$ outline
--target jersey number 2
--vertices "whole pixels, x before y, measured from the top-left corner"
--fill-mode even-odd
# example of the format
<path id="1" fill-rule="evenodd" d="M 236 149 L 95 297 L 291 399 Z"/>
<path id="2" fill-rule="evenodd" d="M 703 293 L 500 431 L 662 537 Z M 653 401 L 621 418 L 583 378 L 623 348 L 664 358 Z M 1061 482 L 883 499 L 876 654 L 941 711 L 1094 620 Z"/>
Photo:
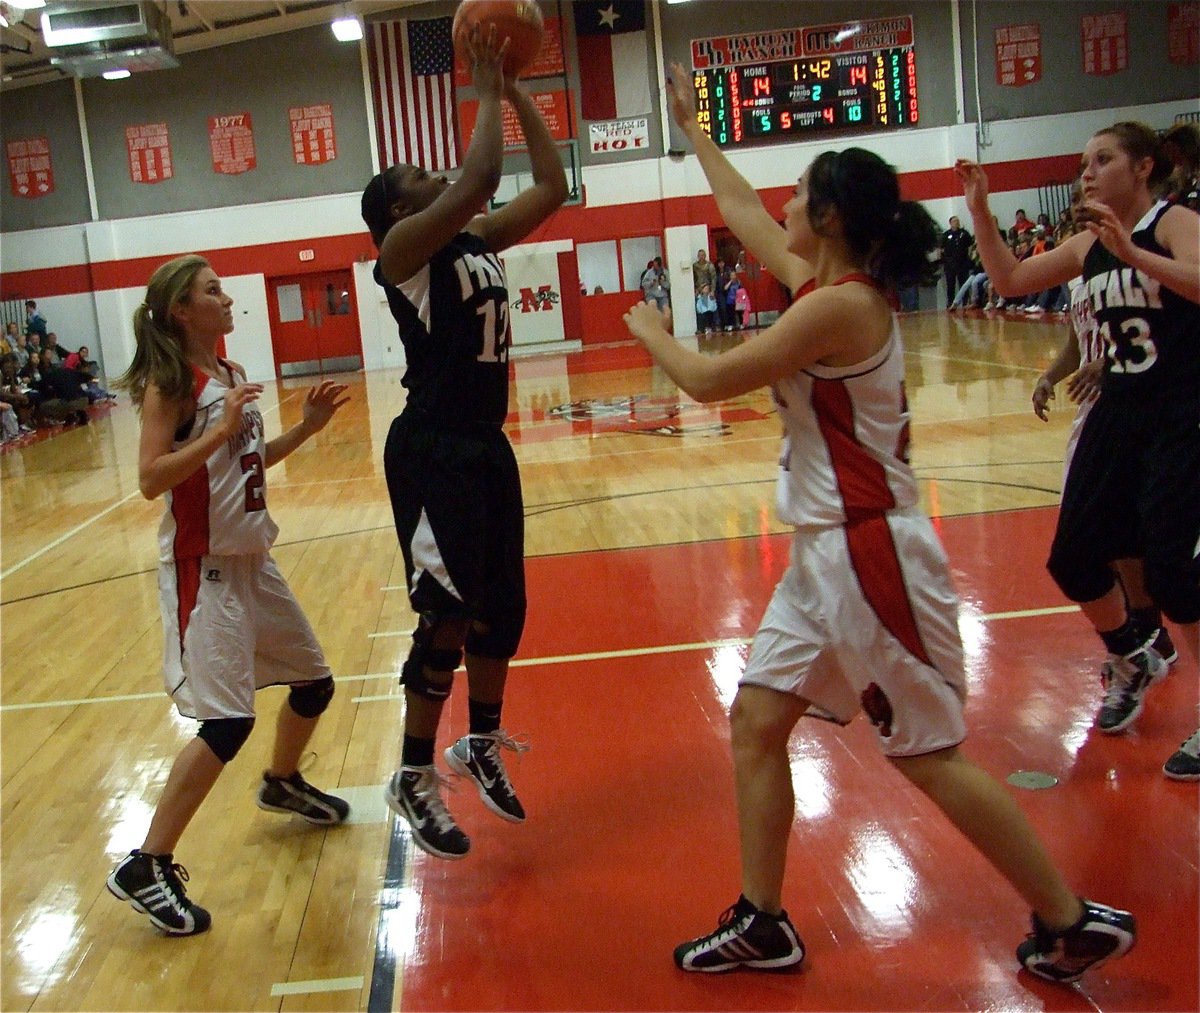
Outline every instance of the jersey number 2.
<path id="1" fill-rule="evenodd" d="M 242 472 L 247 475 L 245 486 L 245 511 L 249 513 L 265 509 L 265 500 L 263 491 L 265 483 L 265 470 L 262 458 L 257 451 L 241 455 L 240 464 Z"/>

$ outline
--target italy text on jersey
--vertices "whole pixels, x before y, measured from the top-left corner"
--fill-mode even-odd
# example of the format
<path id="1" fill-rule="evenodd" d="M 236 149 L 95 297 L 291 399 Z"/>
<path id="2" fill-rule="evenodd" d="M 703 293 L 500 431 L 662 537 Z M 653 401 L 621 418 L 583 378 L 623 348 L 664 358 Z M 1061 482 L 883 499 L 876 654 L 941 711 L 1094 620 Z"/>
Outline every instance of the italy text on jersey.
<path id="1" fill-rule="evenodd" d="M 1130 267 L 1121 267 L 1101 272 L 1087 280 L 1086 285 L 1094 317 L 1099 320 L 1098 333 L 1104 343 L 1112 373 L 1138 373 L 1151 369 L 1158 357 L 1150 320 L 1127 312 L 1132 309 L 1159 311 L 1163 309 L 1159 282 L 1142 272 Z M 1115 328 L 1104 315 L 1111 310 L 1123 311 Z"/>
<path id="2" fill-rule="evenodd" d="M 464 253 L 453 261 L 463 303 L 478 302 L 476 313 L 480 317 L 482 346 L 476 359 L 481 362 L 506 362 L 508 357 L 509 333 L 509 311 L 504 273 L 497 255 L 493 253 L 479 254 Z M 480 292 L 488 292 L 487 297 L 479 301 Z"/>

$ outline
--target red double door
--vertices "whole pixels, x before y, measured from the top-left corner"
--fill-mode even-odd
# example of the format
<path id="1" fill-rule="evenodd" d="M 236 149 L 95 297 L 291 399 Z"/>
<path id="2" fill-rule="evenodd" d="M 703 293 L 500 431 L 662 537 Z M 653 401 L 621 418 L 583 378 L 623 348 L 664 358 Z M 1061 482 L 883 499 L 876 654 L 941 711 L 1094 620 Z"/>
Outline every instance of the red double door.
<path id="1" fill-rule="evenodd" d="M 358 370 L 362 367 L 362 348 L 350 270 L 339 270 L 269 279 L 268 290 L 270 322 L 277 377 Z"/>

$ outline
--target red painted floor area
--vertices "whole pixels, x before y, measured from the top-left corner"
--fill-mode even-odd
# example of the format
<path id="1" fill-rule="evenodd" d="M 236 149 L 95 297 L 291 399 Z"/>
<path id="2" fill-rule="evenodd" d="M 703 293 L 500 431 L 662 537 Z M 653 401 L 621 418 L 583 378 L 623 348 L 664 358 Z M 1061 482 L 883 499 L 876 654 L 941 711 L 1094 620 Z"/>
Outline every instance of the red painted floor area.
<path id="1" fill-rule="evenodd" d="M 1091 973 L 1079 987 L 1058 987 L 1017 972 L 1013 951 L 1027 929 L 1027 909 L 1014 892 L 884 760 L 863 719 L 844 729 L 803 721 L 792 742 L 797 809 L 784 897 L 810 954 L 798 974 L 684 975 L 670 961 L 676 943 L 709 930 L 740 891 L 726 713 L 746 649 L 731 647 L 565 661 L 513 669 L 504 725 L 532 736 L 533 750 L 509 766 L 531 818 L 518 828 L 490 817 L 469 788 L 450 795 L 448 802 L 474 843 L 467 861 L 446 864 L 417 853 L 406 911 L 413 920 L 412 950 L 398 956 L 396 1008 L 407 1010 L 1196 1010 L 1198 1002 L 1197 786 L 1167 781 L 1158 768 L 1196 725 L 1197 671 L 1186 659 L 1150 694 L 1145 713 L 1129 735 L 1109 738 L 1090 731 L 1102 650 L 1079 613 L 991 620 L 990 613 L 1065 605 L 1042 568 L 1055 513 L 1052 509 L 946 519 L 939 524 L 965 604 L 963 627 L 973 681 L 966 751 L 999 779 L 1020 768 L 1050 772 L 1061 782 L 1049 791 L 1012 790 L 1079 892 L 1133 910 L 1140 918 L 1140 941 L 1129 957 Z M 522 660 L 749 637 L 787 558 L 786 536 L 530 559 L 531 611 Z M 466 731 L 465 687 L 457 687 L 447 732 Z"/>

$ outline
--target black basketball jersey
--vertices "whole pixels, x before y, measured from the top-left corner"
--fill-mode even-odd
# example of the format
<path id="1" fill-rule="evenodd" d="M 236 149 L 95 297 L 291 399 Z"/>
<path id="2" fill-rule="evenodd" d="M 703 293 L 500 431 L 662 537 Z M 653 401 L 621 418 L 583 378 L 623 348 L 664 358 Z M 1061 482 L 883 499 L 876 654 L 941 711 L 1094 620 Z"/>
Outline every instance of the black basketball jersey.
<path id="1" fill-rule="evenodd" d="M 1178 295 L 1144 273 L 1128 266 L 1096 239 L 1084 259 L 1083 276 L 1100 335 L 1105 345 L 1105 391 L 1178 393 L 1191 402 L 1200 397 L 1200 305 Z M 1171 256 L 1155 239 L 1155 229 L 1161 217 L 1171 206 L 1165 202 L 1157 202 L 1132 231 L 1132 241 L 1138 247 L 1162 256 Z"/>
<path id="2" fill-rule="evenodd" d="M 510 342 L 508 292 L 501 261 L 477 235 L 463 231 L 433 256 L 427 265 L 398 287 L 384 280 L 377 261 L 373 277 L 384 289 L 405 350 L 407 367 L 402 383 L 408 390 L 408 405 L 430 422 L 458 430 L 476 425 L 501 426 L 508 412 L 508 357 Z"/>

